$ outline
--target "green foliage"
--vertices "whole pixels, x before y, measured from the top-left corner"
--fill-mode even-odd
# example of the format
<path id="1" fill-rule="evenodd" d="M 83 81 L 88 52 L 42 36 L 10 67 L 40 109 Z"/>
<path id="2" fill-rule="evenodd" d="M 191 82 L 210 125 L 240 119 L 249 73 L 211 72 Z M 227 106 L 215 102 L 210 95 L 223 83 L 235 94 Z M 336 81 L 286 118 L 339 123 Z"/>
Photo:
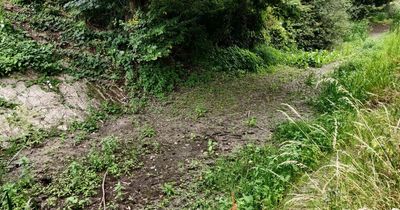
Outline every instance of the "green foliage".
<path id="1" fill-rule="evenodd" d="M 152 127 L 149 125 L 145 125 L 141 130 L 141 134 L 142 138 L 151 138 L 155 136 L 156 136 L 156 130 Z"/>
<path id="2" fill-rule="evenodd" d="M 8 148 L 2 148 L 2 152 L 4 156 L 5 155 L 12 156 L 13 155 L 20 150 L 25 147 L 31 147 L 36 146 L 40 144 L 45 141 L 48 137 L 52 136 L 52 133 L 49 132 L 42 129 L 38 129 L 33 127 L 34 126 L 29 126 L 29 127 L 26 132 L 19 136 L 14 137 L 7 140 L 10 144 Z"/>
<path id="3" fill-rule="evenodd" d="M 316 67 L 320 67 L 333 61 L 338 57 L 338 52 L 334 51 L 322 50 L 307 51 L 297 50 L 293 50 L 285 53 L 283 57 L 284 57 L 283 63 L 290 66 L 294 66 L 299 68 Z"/>
<path id="4" fill-rule="evenodd" d="M 108 26 L 113 19 L 121 19 L 125 16 L 123 16 L 127 10 L 128 1 L 122 0 L 123 1 L 103 0 L 72 0 L 67 2 L 64 7 L 73 11 L 73 12 L 78 18 L 82 18 L 91 23 L 100 26 Z"/>
<path id="5" fill-rule="evenodd" d="M 347 12 L 350 6 L 349 0 L 309 0 L 304 2 L 305 6 L 304 10 L 301 14 L 300 18 L 293 24 L 291 29 L 290 29 L 294 36 L 297 44 L 300 48 L 308 50 L 315 49 L 323 49 L 331 47 L 335 44 L 339 43 L 343 40 L 344 36 L 347 32 L 350 25 L 349 22 L 349 16 Z"/>
<path id="6" fill-rule="evenodd" d="M 61 11 L 54 11 L 50 9 L 43 9 L 45 10 L 39 12 L 32 17 L 30 21 L 30 25 L 35 29 L 40 31 L 59 32 L 65 31 L 68 30 L 69 26 L 72 24 L 70 20 L 63 17 L 61 13 Z"/>
<path id="7" fill-rule="evenodd" d="M 18 104 L 11 102 L 1 97 L 0 98 L 0 108 L 10 109 L 14 109 L 15 108 L 19 105 Z"/>
<path id="8" fill-rule="evenodd" d="M 140 88 L 147 92 L 155 94 L 159 96 L 163 96 L 163 93 L 172 91 L 176 84 L 181 80 L 180 71 L 181 69 L 179 65 L 170 65 L 154 62 L 141 65 L 139 69 L 139 79 L 137 83 Z"/>
<path id="9" fill-rule="evenodd" d="M 199 66 L 219 71 L 255 71 L 264 66 L 264 62 L 255 54 L 247 49 L 253 46 L 257 42 L 263 40 L 262 32 L 264 28 L 263 12 L 267 5 L 278 6 L 285 4 L 279 1 L 268 3 L 256 0 L 238 2 L 230 0 L 222 1 L 195 1 L 191 2 L 179 1 L 151 1 L 142 12 L 138 12 L 125 26 L 125 31 L 130 32 L 128 49 L 134 52 L 133 57 L 140 64 L 139 73 L 139 86 L 150 92 L 161 92 L 170 91 L 175 84 L 188 74 L 176 63 L 192 64 L 189 62 L 203 56 Z M 265 51 L 263 55 L 269 65 L 271 61 Z"/>
<path id="10" fill-rule="evenodd" d="M 57 59 L 54 55 L 54 50 L 51 45 L 39 44 L 32 40 L 27 39 L 21 32 L 14 30 L 10 23 L 5 19 L 0 16 L 0 76 L 8 75 L 13 72 L 32 70 L 48 74 L 52 74 L 57 73 L 63 68 L 58 64 Z"/>
<path id="11" fill-rule="evenodd" d="M 72 122 L 69 129 L 72 131 L 83 131 L 87 133 L 91 133 L 98 130 L 100 125 L 102 124 L 100 123 L 113 115 L 118 115 L 122 113 L 123 111 L 122 107 L 118 104 L 111 102 L 103 102 L 99 108 L 100 109 L 96 109 L 92 108 L 89 111 L 89 116 L 87 116 L 85 120 L 81 122 L 77 121 Z"/>
<path id="12" fill-rule="evenodd" d="M 366 21 L 359 21 L 355 22 L 352 22 L 351 24 L 351 28 L 348 34 L 345 38 L 345 41 L 364 40 L 368 37 L 369 27 L 369 23 Z"/>
<path id="13" fill-rule="evenodd" d="M 234 47 L 216 49 L 209 57 L 210 63 L 213 67 L 212 68 L 216 71 L 237 72 L 256 72 L 261 69 L 264 65 L 264 61 L 258 55 L 254 53 L 249 50 L 237 47 L 238 46 L 232 46 Z"/>
<path id="14" fill-rule="evenodd" d="M 196 106 L 195 111 L 194 109 L 195 115 L 195 117 L 198 119 L 206 116 L 206 115 L 208 111 L 205 107 L 201 106 Z"/>
<path id="15" fill-rule="evenodd" d="M 45 89 L 52 91 L 59 92 L 59 86 L 61 82 L 60 80 L 55 77 L 52 77 L 50 76 L 45 75 L 38 78 L 39 79 L 32 80 L 27 82 L 27 86 L 38 85 L 42 86 Z"/>
<path id="16" fill-rule="evenodd" d="M 59 198 L 65 198 L 65 202 L 68 207 L 73 209 L 82 208 L 90 204 L 90 197 L 97 194 L 101 181 L 102 174 L 98 173 L 107 171 L 110 175 L 117 176 L 128 173 L 137 163 L 137 150 L 124 143 L 119 139 L 111 136 L 103 139 L 100 144 L 100 148 L 96 147 L 93 147 L 89 154 L 80 161 L 74 161 L 69 165 L 67 169 L 60 174 L 51 185 L 43 189 L 41 193 Z"/>
<path id="17" fill-rule="evenodd" d="M 30 193 L 29 189 L 32 189 L 34 186 L 33 178 L 30 171 L 29 167 L 29 161 L 25 158 L 21 159 L 22 165 L 22 174 L 16 182 L 8 183 L 3 184 L 1 179 L 0 182 L 1 183 L 0 190 L 0 209 L 8 210 L 13 209 L 31 209 L 38 208 L 37 204 L 31 200 L 32 196 Z"/>
<path id="18" fill-rule="evenodd" d="M 358 58 L 342 65 L 336 70 L 332 79 L 326 80 L 321 96 L 317 102 L 317 106 L 324 111 L 330 111 L 342 108 L 354 108 L 354 101 L 359 101 L 363 102 L 372 97 L 371 94 L 381 94 L 377 90 L 381 91 L 387 88 L 395 88 L 398 81 L 398 79 L 395 75 L 395 68 L 396 62 L 399 58 L 400 50 L 400 36 L 398 32 L 395 32 L 386 37 L 381 47 L 372 51 L 373 52 L 368 51 Z"/>
<path id="19" fill-rule="evenodd" d="M 163 193 L 167 196 L 172 196 L 176 194 L 176 192 L 174 188 L 173 183 L 165 183 L 163 184 L 161 189 Z"/>
<path id="20" fill-rule="evenodd" d="M 207 143 L 207 154 L 210 155 L 214 155 L 216 151 L 218 144 L 217 142 L 212 140 L 213 139 L 209 139 Z"/>
<path id="21" fill-rule="evenodd" d="M 245 122 L 245 124 L 249 127 L 257 127 L 257 118 L 255 117 L 252 117 L 248 118 Z"/>
<path id="22" fill-rule="evenodd" d="M 376 16 L 383 16 L 383 18 L 377 18 L 383 20 L 387 15 L 385 14 L 387 13 L 382 11 L 382 6 L 389 3 L 393 1 L 394 0 L 352 0 L 352 7 L 351 7 L 349 12 L 350 12 L 352 18 L 356 20 L 361 20 L 372 16 L 372 17 L 376 18 Z"/>
<path id="23" fill-rule="evenodd" d="M 280 51 L 276 49 L 265 44 L 259 44 L 253 49 L 254 53 L 255 53 L 264 61 L 265 65 L 270 66 L 277 65 L 281 63 L 283 61 L 284 57 L 283 53 Z"/>

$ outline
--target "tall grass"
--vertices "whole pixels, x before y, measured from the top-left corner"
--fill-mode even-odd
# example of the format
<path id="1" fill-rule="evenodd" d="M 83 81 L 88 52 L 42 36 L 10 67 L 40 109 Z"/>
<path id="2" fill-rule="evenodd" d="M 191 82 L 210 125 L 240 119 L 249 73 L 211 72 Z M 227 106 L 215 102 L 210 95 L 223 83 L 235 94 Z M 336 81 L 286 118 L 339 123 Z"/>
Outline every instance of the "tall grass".
<path id="1" fill-rule="evenodd" d="M 400 114 L 398 104 L 396 108 L 385 109 L 385 107 L 377 110 L 366 109 L 358 110 L 357 118 L 353 123 L 354 129 L 339 141 L 345 143 L 334 151 L 334 155 L 328 164 L 323 165 L 315 172 L 305 178 L 305 182 L 301 188 L 286 202 L 285 207 L 291 209 L 312 209 L 316 208 L 331 209 L 392 209 L 400 206 L 400 156 L 399 152 L 400 142 Z"/>
<path id="2" fill-rule="evenodd" d="M 346 64 L 337 70 L 333 79 L 329 80 L 327 85 L 321 95 L 320 101 L 329 102 L 331 106 L 323 107 L 327 110 L 336 112 L 346 110 L 356 114 L 353 121 L 347 121 L 348 125 L 347 129 L 339 132 L 343 135 L 338 135 L 333 144 L 333 155 L 327 164 L 322 165 L 310 175 L 306 174 L 302 182 L 282 207 L 289 209 L 311 209 L 315 208 L 328 209 L 390 209 L 400 206 L 400 157 L 399 153 L 400 143 L 400 113 L 399 88 L 400 38 L 399 29 L 384 38 L 382 45 L 358 60 Z M 389 104 L 387 109 L 382 103 Z"/>
<path id="3" fill-rule="evenodd" d="M 322 92 L 317 101 L 317 106 L 320 110 L 327 111 L 331 111 L 343 109 L 352 108 L 346 99 L 351 98 L 365 102 L 373 97 L 378 97 L 381 101 L 383 97 L 390 97 L 387 95 L 383 95 L 384 89 L 397 89 L 399 78 L 395 76 L 394 70 L 400 61 L 400 34 L 399 30 L 395 30 L 395 32 L 391 33 L 379 44 L 373 46 L 362 55 L 357 58 L 342 65 L 335 71 L 333 77 L 323 81 L 323 85 Z"/>

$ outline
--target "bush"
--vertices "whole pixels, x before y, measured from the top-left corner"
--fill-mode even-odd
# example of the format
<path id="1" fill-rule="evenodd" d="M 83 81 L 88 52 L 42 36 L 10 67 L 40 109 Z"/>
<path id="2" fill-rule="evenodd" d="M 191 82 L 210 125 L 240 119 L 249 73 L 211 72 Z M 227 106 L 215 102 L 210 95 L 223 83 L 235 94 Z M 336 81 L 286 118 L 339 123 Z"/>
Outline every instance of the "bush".
<path id="1" fill-rule="evenodd" d="M 368 36 L 369 29 L 369 25 L 367 21 L 358 21 L 356 22 L 352 22 L 350 31 L 349 31 L 347 36 L 345 37 L 345 41 L 352 41 L 362 39 L 360 40 L 365 40 Z"/>
<path id="2" fill-rule="evenodd" d="M 350 26 L 348 11 L 350 7 L 350 4 L 348 0 L 309 0 L 305 2 L 305 8 L 300 17 L 293 25 L 291 31 L 293 33 L 297 43 L 300 48 L 307 50 L 328 48 L 342 41 Z"/>
<path id="3" fill-rule="evenodd" d="M 209 63 L 213 66 L 211 68 L 217 71 L 236 72 L 244 71 L 245 72 L 257 72 L 260 68 L 264 66 L 264 62 L 262 58 L 257 55 L 249 50 L 241 48 L 235 46 L 233 47 L 223 48 L 219 48 L 214 51 L 208 59 L 212 62 Z"/>
<path id="4" fill-rule="evenodd" d="M 182 76 L 182 70 L 180 65 L 174 64 L 176 65 L 170 64 L 163 64 L 156 62 L 151 63 L 147 63 L 140 66 L 139 71 L 139 78 L 138 83 L 139 87 L 145 91 L 145 92 L 149 92 L 161 96 L 165 93 L 172 91 L 176 84 L 181 80 Z"/>
<path id="5" fill-rule="evenodd" d="M 253 49 L 254 53 L 258 55 L 259 57 L 263 59 L 264 63 L 268 66 L 272 65 L 276 65 L 282 62 L 283 61 L 283 57 L 282 52 L 272 47 L 270 47 L 264 44 L 259 44 Z"/>

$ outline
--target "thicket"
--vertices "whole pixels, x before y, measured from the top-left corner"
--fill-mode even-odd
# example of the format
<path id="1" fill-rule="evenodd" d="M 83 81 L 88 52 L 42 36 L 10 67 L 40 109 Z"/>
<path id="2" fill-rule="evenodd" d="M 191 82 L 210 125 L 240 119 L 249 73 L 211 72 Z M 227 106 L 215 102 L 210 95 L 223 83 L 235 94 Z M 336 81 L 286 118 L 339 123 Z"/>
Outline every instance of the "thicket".
<path id="1" fill-rule="evenodd" d="M 321 65 L 320 56 L 325 54 L 323 50 L 330 48 L 344 39 L 350 37 L 352 27 L 351 14 L 360 6 L 378 6 L 388 2 L 382 1 L 319 0 L 276 0 L 272 1 L 256 0 L 241 1 L 229 0 L 218 0 L 206 1 L 202 0 L 182 1 L 160 0 L 125 0 L 121 1 L 99 0 L 59 0 L 55 1 L 37 0 L 19 0 L 22 5 L 34 8 L 33 18 L 24 18 L 38 31 L 60 32 L 61 42 L 58 47 L 75 46 L 97 52 L 92 56 L 84 52 L 74 53 L 66 50 L 62 54 L 73 62 L 70 66 L 70 72 L 81 77 L 96 77 L 108 74 L 107 78 L 114 78 L 118 75 L 124 75 L 125 83 L 130 87 L 154 93 L 162 93 L 170 91 L 180 83 L 200 69 L 215 72 L 254 72 L 278 63 L 303 67 Z M 22 41 L 9 40 L 13 31 L 4 32 L 6 43 L 16 43 L 2 46 L 3 50 L 8 52 L 7 60 L 17 64 L 3 63 L 2 72 L 8 72 L 29 68 L 47 72 L 56 71 L 55 61 L 50 45 L 38 44 L 29 40 Z M 28 61 L 22 60 L 29 57 L 23 52 L 27 49 L 34 49 L 39 52 L 32 54 L 37 57 Z M 300 52 L 298 56 L 290 56 L 294 53 Z M 71 18 L 79 21 L 76 25 Z M 303 49 L 312 53 L 302 53 Z"/>
<path id="2" fill-rule="evenodd" d="M 98 49 L 98 44 L 93 40 L 103 40 L 101 55 L 92 57 L 108 57 L 107 61 L 96 59 L 101 63 L 112 61 L 112 65 L 97 66 L 99 74 L 92 71 L 88 74 L 78 73 L 81 75 L 94 76 L 107 72 L 101 68 L 118 69 L 125 75 L 126 83 L 153 93 L 168 92 L 197 69 L 208 69 L 212 71 L 236 72 L 243 71 L 257 71 L 282 60 L 283 53 L 278 53 L 275 49 L 288 50 L 298 48 L 311 50 L 328 48 L 342 39 L 348 28 L 347 0 L 334 1 L 330 0 L 300 1 L 296 0 L 284 1 L 279 0 L 269 1 L 258 0 L 242 1 L 227 0 L 219 1 L 206 1 L 202 0 L 184 1 L 155 0 L 149 1 L 69 0 L 48 1 L 41 0 L 19 1 L 22 5 L 33 6 L 40 15 L 30 20 L 37 31 L 60 31 L 64 46 L 74 42 L 91 48 L 93 43 Z M 17 53 L 26 49 L 18 46 L 33 45 L 31 48 L 40 49 L 37 60 L 42 60 L 51 50 L 45 45 L 36 46 L 29 42 L 4 47 Z M 86 21 L 85 26 L 64 20 L 67 16 Z M 111 31 L 107 37 L 99 35 L 98 29 Z M 40 66 L 33 68 L 49 71 L 52 66 Z M 47 55 L 46 60 L 48 65 L 55 62 Z M 75 62 L 72 67 L 88 68 Z M 8 53 L 10 60 L 18 57 L 14 54 Z M 27 64 L 20 64 L 18 68 L 23 69 L 27 68 Z M 76 61 L 81 59 L 71 58 Z M 7 67 L 7 72 L 12 71 Z"/>

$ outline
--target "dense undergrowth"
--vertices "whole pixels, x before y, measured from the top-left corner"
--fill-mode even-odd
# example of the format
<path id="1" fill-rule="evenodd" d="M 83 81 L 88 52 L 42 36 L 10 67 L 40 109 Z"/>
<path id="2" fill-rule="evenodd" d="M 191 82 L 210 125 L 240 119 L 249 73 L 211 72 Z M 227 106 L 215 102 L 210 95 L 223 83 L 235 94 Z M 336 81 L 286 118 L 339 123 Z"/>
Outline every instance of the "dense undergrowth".
<path id="1" fill-rule="evenodd" d="M 332 166 L 332 173 L 338 170 L 346 174 L 350 177 L 339 177 L 338 173 L 330 176 L 347 182 L 336 185 L 330 179 L 322 178 L 336 188 L 324 192 L 324 197 L 308 197 L 309 208 L 328 205 L 333 208 L 341 208 L 345 206 L 351 208 L 376 207 L 381 203 L 389 208 L 397 205 L 397 199 L 394 193 L 397 188 L 398 157 L 395 153 L 397 142 L 392 135 L 396 135 L 397 126 L 387 127 L 390 132 L 380 131 L 375 135 L 381 125 L 372 125 L 373 121 L 366 122 L 368 126 L 372 126 L 371 130 L 365 131 L 368 127 L 356 122 L 380 112 L 380 118 L 393 125 L 398 119 L 397 108 L 398 104 L 398 68 L 400 56 L 400 32 L 396 29 L 380 43 L 375 43 L 373 47 L 365 51 L 362 56 L 355 60 L 349 61 L 338 68 L 331 78 L 322 81 L 322 91 L 315 105 L 325 112 L 317 119 L 310 121 L 301 120 L 297 121 L 289 117 L 289 122 L 278 127 L 273 138 L 277 145 L 262 147 L 248 146 L 236 154 L 220 160 L 203 175 L 203 180 L 200 189 L 206 196 L 205 200 L 201 200 L 194 206 L 209 209 L 226 209 L 232 205 L 231 192 L 235 194 L 239 208 L 248 209 L 269 209 L 282 205 L 282 201 L 290 190 L 296 190 L 296 182 L 304 173 L 312 171 L 322 163 L 329 160 L 332 154 L 340 150 L 347 164 L 353 164 L 356 169 L 368 170 L 368 174 L 375 173 L 374 178 L 370 178 L 365 174 L 359 177 L 360 170 L 353 176 L 351 168 L 344 168 L 336 169 Z M 386 112 L 378 110 L 369 115 L 367 108 L 380 107 L 379 103 L 393 103 L 393 108 Z M 364 156 L 342 152 L 355 145 L 366 146 L 365 150 L 360 151 Z M 389 198 L 377 193 L 387 191 Z M 357 184 L 364 185 L 369 187 L 364 188 L 358 187 Z M 374 166 L 366 165 L 370 161 L 374 162 Z M 385 171 L 387 165 L 393 173 Z M 346 193 L 346 197 L 341 197 L 342 190 Z M 346 183 L 355 188 L 346 188 Z M 351 162 L 348 157 L 354 158 L 355 162 Z M 371 182 L 364 183 L 363 177 Z M 378 180 L 380 176 L 384 176 L 384 180 Z M 370 195 L 379 196 L 374 203 L 375 198 Z M 295 109 L 288 107 L 296 114 Z M 374 183 L 379 185 L 370 188 Z M 226 196 L 215 196 L 221 193 Z M 388 161 L 396 161 L 388 165 Z M 376 191 L 379 186 L 384 188 Z M 367 146 L 375 143 L 374 147 Z M 392 140 L 385 141 L 386 137 Z M 359 193 L 365 194 L 358 197 Z"/>
<path id="2" fill-rule="evenodd" d="M 348 0 L 334 1 L 276 1 L 269 3 L 262 1 L 237 2 L 228 0 L 222 1 L 169 2 L 165 1 L 137 1 L 134 8 L 127 7 L 128 1 L 113 2 L 100 0 L 98 1 L 17 1 L 11 4 L 4 0 L 0 17 L 1 21 L 2 55 L 0 74 L 4 76 L 16 71 L 34 70 L 48 74 L 54 74 L 61 71 L 67 72 L 79 78 L 96 79 L 104 79 L 126 84 L 126 88 L 138 92 L 142 91 L 160 95 L 169 92 L 186 81 L 191 82 L 196 80 L 189 80 L 197 75 L 224 74 L 233 74 L 262 71 L 273 65 L 280 64 L 301 67 L 318 67 L 344 56 L 340 51 L 327 51 L 343 41 L 365 39 L 365 32 L 368 26 L 362 19 L 367 15 L 359 15 L 353 18 L 355 22 L 351 22 L 351 16 L 346 12 L 354 7 Z M 382 11 L 377 7 L 371 7 L 368 11 Z M 328 12 L 332 10 L 337 11 L 334 15 Z"/>

